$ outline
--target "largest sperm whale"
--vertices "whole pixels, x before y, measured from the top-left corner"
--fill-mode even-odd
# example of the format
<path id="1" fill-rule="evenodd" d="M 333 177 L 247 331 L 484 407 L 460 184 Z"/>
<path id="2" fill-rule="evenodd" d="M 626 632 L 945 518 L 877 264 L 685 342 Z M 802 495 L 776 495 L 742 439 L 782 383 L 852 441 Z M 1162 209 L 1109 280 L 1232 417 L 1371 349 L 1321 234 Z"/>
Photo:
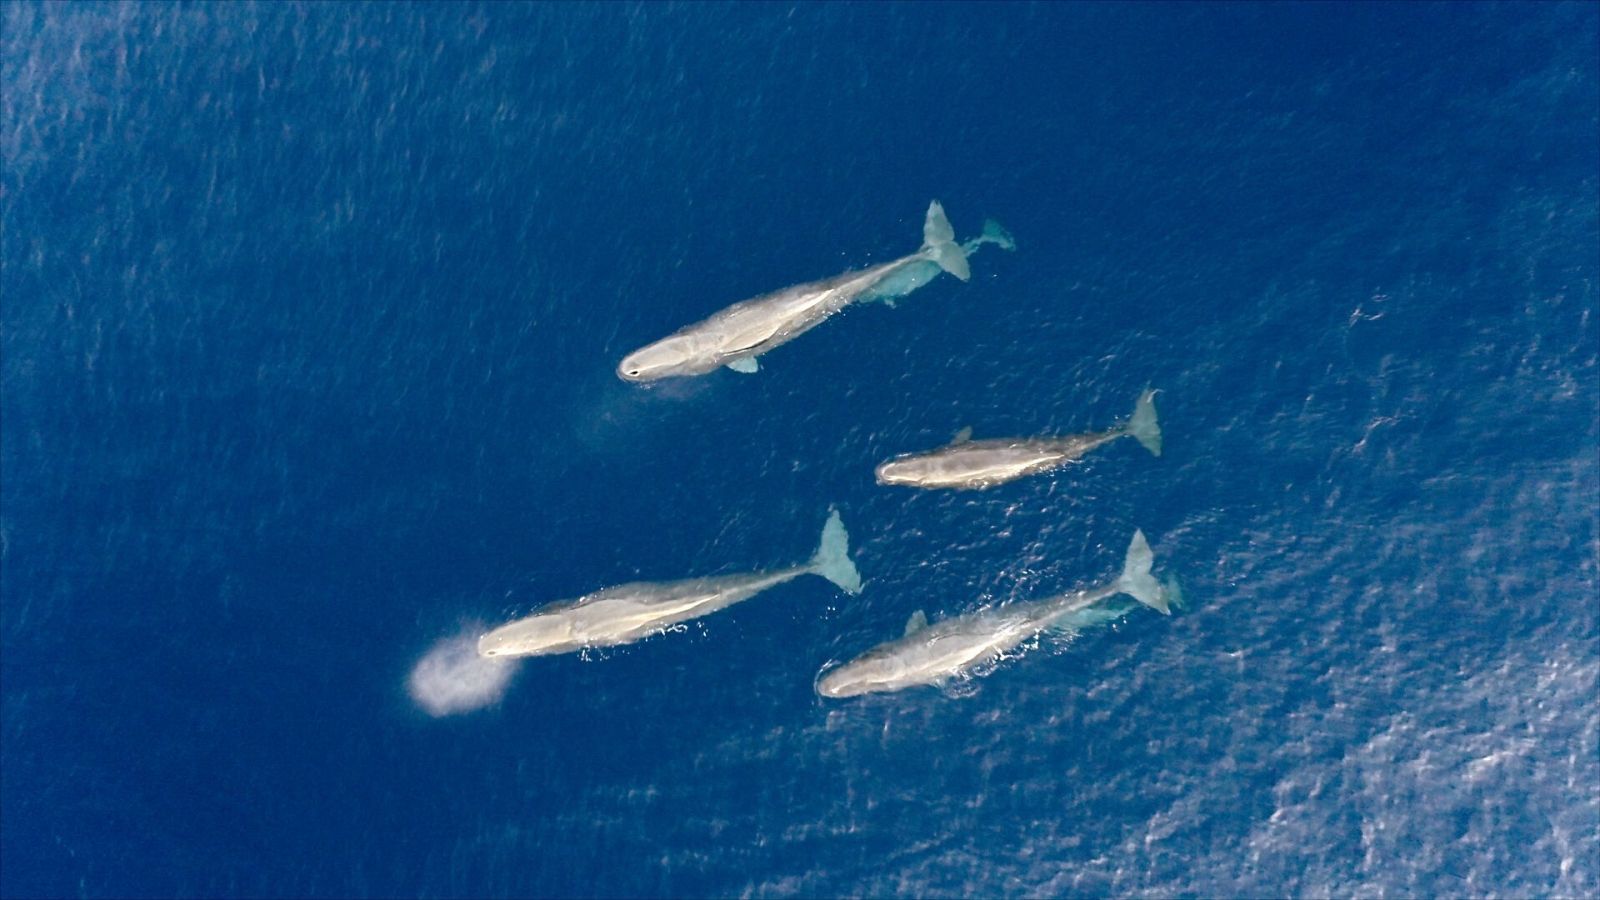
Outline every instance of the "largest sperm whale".
<path id="1" fill-rule="evenodd" d="M 916 252 L 879 265 L 788 288 L 738 303 L 625 356 L 616 369 L 621 379 L 637 382 L 704 374 L 725 366 L 739 372 L 756 372 L 758 356 L 799 336 L 857 300 L 888 299 L 912 291 L 937 274 L 926 264 L 930 263 L 966 282 L 970 277 L 967 251 L 984 241 L 1010 245 L 1010 238 L 996 226 L 965 247 L 955 242 L 953 229 L 940 203 L 932 202 L 925 217 L 923 246 Z"/>

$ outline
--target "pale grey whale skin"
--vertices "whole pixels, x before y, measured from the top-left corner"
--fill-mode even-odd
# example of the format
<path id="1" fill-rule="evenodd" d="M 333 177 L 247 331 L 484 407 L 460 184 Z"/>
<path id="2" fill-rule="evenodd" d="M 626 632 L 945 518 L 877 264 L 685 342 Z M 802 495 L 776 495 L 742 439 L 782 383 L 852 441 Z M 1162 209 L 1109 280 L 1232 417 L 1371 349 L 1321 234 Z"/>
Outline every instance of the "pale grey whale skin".
<path id="1" fill-rule="evenodd" d="M 970 440 L 970 430 L 964 430 L 952 443 L 932 451 L 902 455 L 879 465 L 875 471 L 878 484 L 934 489 L 984 489 L 1063 466 L 1078 459 L 1095 448 L 1122 437 L 1134 437 L 1156 457 L 1161 455 L 1161 436 L 1153 402 L 1154 390 L 1145 390 L 1137 401 L 1133 415 L 1126 424 L 1104 432 L 1056 438 L 1047 437 Z"/>
<path id="2" fill-rule="evenodd" d="M 916 253 L 882 264 L 819 281 L 798 285 L 737 303 L 700 322 L 688 326 L 625 357 L 617 366 L 617 375 L 625 381 L 639 382 L 704 374 L 725 366 L 740 372 L 756 372 L 758 356 L 803 334 L 853 302 L 864 300 L 891 300 L 921 287 L 943 270 L 966 282 L 971 277 L 967 255 L 985 242 L 1013 248 L 1014 244 L 999 226 L 989 223 L 983 236 L 965 245 L 955 244 L 954 232 L 939 202 L 931 202 L 925 221 L 923 246 Z"/>
<path id="3" fill-rule="evenodd" d="M 868 302 L 879 300 L 893 308 L 897 299 L 908 295 L 937 277 L 943 271 L 938 263 L 928 259 L 924 259 L 912 263 L 883 278 L 859 298 L 857 302 Z M 961 244 L 961 250 L 970 259 L 985 244 L 994 244 L 1008 251 L 1015 251 L 1016 245 L 1012 236 L 998 223 L 992 219 L 986 219 L 980 235 Z"/>
<path id="4" fill-rule="evenodd" d="M 911 617 L 903 637 L 879 645 L 847 663 L 823 671 L 815 689 L 822 697 L 838 699 L 942 683 L 970 672 L 1077 613 L 1122 593 L 1166 615 L 1182 599 L 1175 581 L 1160 585 L 1151 574 L 1153 556 L 1143 532 L 1136 531 L 1130 544 L 1121 576 L 1104 587 L 1028 602 L 1008 604 L 929 624 L 921 610 Z"/>
<path id="5" fill-rule="evenodd" d="M 807 564 L 771 571 L 660 582 L 640 582 L 611 587 L 574 600 L 549 604 L 529 616 L 494 629 L 477 639 L 477 653 L 484 658 L 502 658 L 554 654 L 630 643 L 661 632 L 672 625 L 701 617 L 747 599 L 767 589 L 810 573 L 822 576 L 849 593 L 860 592 L 860 576 L 848 553 L 848 536 L 837 511 L 833 511 L 824 526 L 818 551 Z"/>

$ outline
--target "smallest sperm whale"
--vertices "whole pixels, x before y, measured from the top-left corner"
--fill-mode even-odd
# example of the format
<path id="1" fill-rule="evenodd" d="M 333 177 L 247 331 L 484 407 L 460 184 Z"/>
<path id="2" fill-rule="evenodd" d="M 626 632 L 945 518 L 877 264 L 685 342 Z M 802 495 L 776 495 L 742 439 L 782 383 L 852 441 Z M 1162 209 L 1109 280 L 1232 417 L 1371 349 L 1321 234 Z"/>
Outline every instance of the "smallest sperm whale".
<path id="1" fill-rule="evenodd" d="M 878 484 L 907 486 L 919 488 L 983 489 L 1054 469 L 1075 461 L 1093 449 L 1121 437 L 1133 437 L 1156 457 L 1161 455 L 1161 435 L 1153 402 L 1154 390 L 1145 390 L 1139 398 L 1132 415 L 1126 424 L 1103 432 L 1063 437 L 1014 438 L 970 440 L 971 429 L 963 429 L 949 445 L 930 451 L 903 455 L 880 464 L 875 471 Z"/>
<path id="2" fill-rule="evenodd" d="M 815 688 L 822 697 L 837 699 L 926 685 L 940 685 L 993 661 L 1045 630 L 1072 624 L 1074 615 L 1122 593 L 1165 615 L 1182 600 L 1175 580 L 1160 585 L 1151 573 L 1153 556 L 1143 532 L 1136 531 L 1130 544 L 1121 576 L 1103 587 L 1030 602 L 1007 604 L 930 624 L 921 610 L 912 615 L 903 637 L 878 645 L 850 662 L 824 671 Z"/>
<path id="3" fill-rule="evenodd" d="M 477 649 L 481 657 L 496 658 L 547 655 L 631 643 L 658 633 L 675 624 L 699 618 L 749 598 L 765 590 L 807 574 L 820 575 L 850 594 L 861 591 L 861 578 L 848 553 L 848 536 L 837 511 L 832 512 L 823 529 L 819 549 L 808 563 L 770 571 L 663 582 L 640 582 L 611 587 L 574 600 L 549 604 L 529 616 L 494 629 L 478 638 Z"/>

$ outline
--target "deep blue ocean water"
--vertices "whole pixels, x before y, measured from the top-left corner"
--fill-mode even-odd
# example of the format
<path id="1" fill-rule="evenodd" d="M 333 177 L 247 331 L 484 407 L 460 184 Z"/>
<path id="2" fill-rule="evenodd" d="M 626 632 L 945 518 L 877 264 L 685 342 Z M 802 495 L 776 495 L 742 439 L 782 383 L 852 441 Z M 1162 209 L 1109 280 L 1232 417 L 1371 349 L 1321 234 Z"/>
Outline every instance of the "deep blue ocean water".
<path id="1" fill-rule="evenodd" d="M 1600 8 L 1593 4 L 959 5 L 7 4 L 0 11 L 0 644 L 0 894 L 40 895 L 871 896 L 1592 896 L 1600 891 L 1600 209 Z M 856 598 L 803 578 L 679 631 L 606 653 L 529 660 L 488 709 L 434 718 L 412 701 L 406 679 L 436 643 L 610 584 L 789 565 L 808 556 L 830 504 L 841 509 L 868 585 Z M 833 703 L 813 693 L 818 669 L 898 634 L 915 609 L 942 616 L 1097 583 L 1116 571 L 1135 526 L 1187 589 L 1189 608 L 1169 619 L 1146 612 L 1042 646 L 968 685 Z M 976 254 L 970 284 L 943 277 L 898 304 L 855 307 L 764 358 L 762 371 L 637 387 L 614 377 L 621 355 L 739 299 L 913 251 L 935 197 L 965 239 L 992 215 L 1020 246 Z M 1114 424 L 1146 384 L 1162 389 L 1163 458 L 1121 440 L 1062 472 L 979 493 L 915 493 L 876 486 L 873 465 L 972 426 L 979 437 L 1089 431 Z"/>

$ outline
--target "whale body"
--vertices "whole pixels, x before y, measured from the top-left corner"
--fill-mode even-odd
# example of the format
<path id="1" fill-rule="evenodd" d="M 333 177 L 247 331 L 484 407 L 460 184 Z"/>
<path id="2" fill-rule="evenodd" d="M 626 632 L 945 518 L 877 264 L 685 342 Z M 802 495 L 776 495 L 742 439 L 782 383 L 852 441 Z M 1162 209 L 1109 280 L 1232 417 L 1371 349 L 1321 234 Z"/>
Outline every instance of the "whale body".
<path id="1" fill-rule="evenodd" d="M 954 242 L 954 232 L 939 202 L 931 202 L 924 223 L 924 243 L 917 252 L 879 265 L 796 286 L 737 303 L 705 319 L 625 356 L 616 369 L 621 379 L 636 382 L 705 374 L 724 366 L 747 374 L 758 370 L 756 357 L 805 333 L 858 299 L 887 299 L 909 293 L 943 270 L 966 282 L 970 277 L 966 248 Z"/>
<path id="2" fill-rule="evenodd" d="M 984 489 L 1063 466 L 1076 460 L 1097 447 L 1122 437 L 1133 437 L 1158 458 L 1161 452 L 1161 435 L 1152 399 L 1156 391 L 1146 390 L 1140 397 L 1127 424 L 1104 432 L 1055 438 L 1047 437 L 970 440 L 970 430 L 965 430 L 949 445 L 930 451 L 903 455 L 880 464 L 875 471 L 877 483 L 929 489 Z"/>
<path id="3" fill-rule="evenodd" d="M 493 658 L 547 655 L 631 643 L 659 633 L 676 624 L 711 614 L 783 583 L 808 574 L 820 575 L 848 593 L 860 592 L 860 576 L 848 553 L 848 537 L 838 513 L 834 510 L 824 526 L 818 551 L 807 564 L 777 570 L 663 582 L 640 582 L 611 587 L 573 600 L 548 604 L 531 615 L 493 629 L 477 640 L 478 655 Z"/>
<path id="4" fill-rule="evenodd" d="M 1151 573 L 1153 555 L 1143 532 L 1136 531 L 1130 544 L 1121 576 L 1104 587 L 1061 595 L 1037 601 L 1003 605 L 952 618 L 930 625 L 922 610 L 912 615 L 903 637 L 880 644 L 855 659 L 823 672 L 815 688 L 820 696 L 837 699 L 943 683 L 989 663 L 1048 628 L 1122 593 L 1166 615 L 1181 598 L 1175 581 L 1160 585 Z"/>

